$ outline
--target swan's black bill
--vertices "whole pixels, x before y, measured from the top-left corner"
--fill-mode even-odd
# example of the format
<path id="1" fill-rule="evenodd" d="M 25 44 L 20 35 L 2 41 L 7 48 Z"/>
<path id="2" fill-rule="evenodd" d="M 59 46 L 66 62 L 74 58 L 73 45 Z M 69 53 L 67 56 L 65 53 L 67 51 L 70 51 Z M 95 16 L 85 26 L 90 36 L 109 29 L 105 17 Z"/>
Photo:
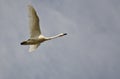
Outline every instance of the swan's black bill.
<path id="1" fill-rule="evenodd" d="M 62 34 L 65 35 L 67 35 L 67 33 Z"/>

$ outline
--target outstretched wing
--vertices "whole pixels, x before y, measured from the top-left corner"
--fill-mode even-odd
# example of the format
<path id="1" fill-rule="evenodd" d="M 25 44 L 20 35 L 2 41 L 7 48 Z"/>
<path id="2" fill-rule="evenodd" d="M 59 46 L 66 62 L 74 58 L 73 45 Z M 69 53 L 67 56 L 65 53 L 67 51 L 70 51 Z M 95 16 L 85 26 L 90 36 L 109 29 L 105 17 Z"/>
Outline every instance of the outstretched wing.
<path id="1" fill-rule="evenodd" d="M 32 5 L 28 5 L 28 9 L 29 19 L 30 33 L 30 38 L 34 38 L 38 37 L 41 33 L 39 25 L 39 18 L 35 10 Z"/>
<path id="2" fill-rule="evenodd" d="M 30 45 L 29 48 L 29 52 L 32 52 L 36 50 L 40 44 L 41 43 L 34 45 Z"/>

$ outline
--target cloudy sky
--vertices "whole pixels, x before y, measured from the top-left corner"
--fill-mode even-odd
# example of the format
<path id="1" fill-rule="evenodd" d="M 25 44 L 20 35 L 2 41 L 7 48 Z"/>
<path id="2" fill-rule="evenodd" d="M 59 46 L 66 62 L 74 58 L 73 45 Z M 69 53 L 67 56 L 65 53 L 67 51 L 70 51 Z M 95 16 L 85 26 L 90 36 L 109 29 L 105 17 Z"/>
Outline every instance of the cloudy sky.
<path id="1" fill-rule="evenodd" d="M 120 0 L 0 0 L 0 37 L 0 79 L 120 79 Z M 28 46 L 20 46 L 20 42 L 29 38 L 29 32 L 27 6 L 28 4 L 32 4 L 36 10 L 40 18 L 40 22 L 42 33 L 46 36 L 50 36 L 55 35 L 59 33 L 64 32 L 68 33 L 68 35 L 62 38 L 57 39 L 46 42 L 41 44 L 41 45 L 35 52 L 31 53 L 28 52 Z"/>

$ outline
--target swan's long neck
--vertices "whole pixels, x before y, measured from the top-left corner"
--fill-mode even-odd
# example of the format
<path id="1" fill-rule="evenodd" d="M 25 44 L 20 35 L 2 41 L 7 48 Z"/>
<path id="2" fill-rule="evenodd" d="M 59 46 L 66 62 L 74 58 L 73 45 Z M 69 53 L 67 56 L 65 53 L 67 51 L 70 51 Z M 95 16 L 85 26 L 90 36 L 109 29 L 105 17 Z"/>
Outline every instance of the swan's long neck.
<path id="1" fill-rule="evenodd" d="M 47 40 L 55 39 L 56 38 L 61 37 L 65 35 L 67 35 L 67 33 L 63 33 L 50 37 L 48 37 Z"/>

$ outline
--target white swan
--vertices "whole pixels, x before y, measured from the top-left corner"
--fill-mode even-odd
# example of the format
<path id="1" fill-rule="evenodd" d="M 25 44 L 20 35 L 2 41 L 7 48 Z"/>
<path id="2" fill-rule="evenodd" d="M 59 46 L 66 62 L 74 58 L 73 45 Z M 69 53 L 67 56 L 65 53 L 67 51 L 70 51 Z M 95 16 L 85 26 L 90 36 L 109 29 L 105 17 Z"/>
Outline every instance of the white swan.
<path id="1" fill-rule="evenodd" d="M 42 35 L 41 36 L 41 31 L 39 25 L 39 17 L 38 17 L 36 12 L 32 5 L 28 5 L 29 20 L 30 32 L 30 39 L 29 39 L 26 41 L 21 42 L 21 45 L 30 45 L 29 52 L 31 52 L 35 50 L 37 48 L 39 47 L 37 46 L 41 45 L 39 44 L 45 41 L 53 39 L 59 37 L 61 37 L 68 34 L 66 33 L 62 33 L 52 37 L 46 37 Z"/>

